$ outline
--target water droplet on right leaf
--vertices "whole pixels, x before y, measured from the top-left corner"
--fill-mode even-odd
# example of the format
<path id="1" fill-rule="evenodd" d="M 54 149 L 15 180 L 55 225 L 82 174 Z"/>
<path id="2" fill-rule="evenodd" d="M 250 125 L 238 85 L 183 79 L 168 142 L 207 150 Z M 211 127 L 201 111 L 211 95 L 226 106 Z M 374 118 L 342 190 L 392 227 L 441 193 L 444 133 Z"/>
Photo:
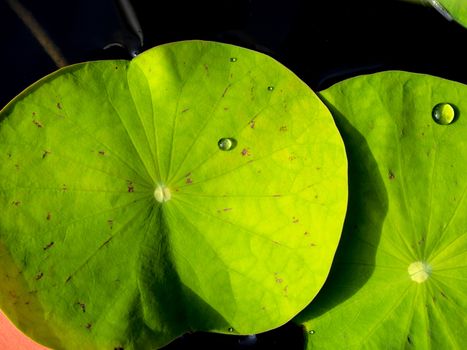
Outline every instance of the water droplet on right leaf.
<path id="1" fill-rule="evenodd" d="M 432 114 L 432 116 L 435 122 L 441 125 L 448 125 L 452 123 L 456 120 L 456 110 L 454 106 L 452 104 L 448 103 L 440 103 L 433 107 Z"/>
<path id="2" fill-rule="evenodd" d="M 307 332 L 310 334 L 311 335 L 315 334 L 315 330 L 311 330 Z"/>
<path id="3" fill-rule="evenodd" d="M 228 332 L 233 332 L 234 330 L 231 326 L 229 329 L 228 327 Z"/>
<path id="4" fill-rule="evenodd" d="M 230 62 L 237 62 L 237 58 L 235 57 L 231 57 L 230 60 Z"/>
<path id="5" fill-rule="evenodd" d="M 273 91 L 274 90 L 274 86 L 268 86 L 267 90 L 268 88 L 268 91 Z"/>

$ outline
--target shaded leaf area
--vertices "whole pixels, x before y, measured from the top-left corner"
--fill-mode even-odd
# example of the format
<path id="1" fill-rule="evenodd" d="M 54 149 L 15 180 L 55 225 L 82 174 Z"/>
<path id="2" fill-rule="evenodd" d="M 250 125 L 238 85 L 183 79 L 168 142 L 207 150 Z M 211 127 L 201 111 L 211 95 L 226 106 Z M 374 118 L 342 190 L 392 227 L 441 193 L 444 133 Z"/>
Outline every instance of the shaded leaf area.
<path id="1" fill-rule="evenodd" d="M 389 71 L 353 78 L 336 84 L 319 94 L 332 111 L 348 151 L 349 167 L 349 210 L 346 218 L 342 237 L 330 275 L 318 297 L 294 320 L 306 326 L 308 349 L 420 348 L 427 349 L 451 348 L 461 349 L 466 347 L 467 277 L 467 218 L 464 214 L 467 208 L 467 181 L 465 177 L 467 120 L 467 86 L 433 76 L 397 71 Z M 453 123 L 446 125 L 438 124 L 432 114 L 434 106 L 448 102 L 456 114 Z"/>
<path id="2" fill-rule="evenodd" d="M 325 281 L 340 237 L 347 202 L 347 166 L 343 142 L 326 106 L 301 80 L 272 58 L 243 48 L 213 42 L 193 41 L 157 46 L 130 61 L 105 61 L 84 63 L 64 68 L 34 84 L 1 111 L 0 150 L 0 264 L 7 267 L 1 272 L 0 307 L 17 326 L 33 338 L 52 348 L 83 349 L 135 349 L 161 347 L 185 332 L 197 330 L 236 334 L 252 334 L 267 331 L 287 322 L 310 302 Z M 231 147 L 219 147 L 221 139 L 232 139 Z"/>

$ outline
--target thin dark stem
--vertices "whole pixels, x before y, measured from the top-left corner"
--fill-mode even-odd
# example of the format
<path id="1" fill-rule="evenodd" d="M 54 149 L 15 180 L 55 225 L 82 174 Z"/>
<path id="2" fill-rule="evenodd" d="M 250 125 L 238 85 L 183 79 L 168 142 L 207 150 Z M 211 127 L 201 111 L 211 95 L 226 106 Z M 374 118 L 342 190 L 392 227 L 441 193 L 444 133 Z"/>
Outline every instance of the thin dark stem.
<path id="1" fill-rule="evenodd" d="M 53 61 L 58 68 L 63 67 L 69 64 L 59 49 L 34 17 L 31 12 L 27 9 L 17 0 L 6 0 L 6 1 L 10 7 L 29 29 L 33 35 L 49 56 Z"/>

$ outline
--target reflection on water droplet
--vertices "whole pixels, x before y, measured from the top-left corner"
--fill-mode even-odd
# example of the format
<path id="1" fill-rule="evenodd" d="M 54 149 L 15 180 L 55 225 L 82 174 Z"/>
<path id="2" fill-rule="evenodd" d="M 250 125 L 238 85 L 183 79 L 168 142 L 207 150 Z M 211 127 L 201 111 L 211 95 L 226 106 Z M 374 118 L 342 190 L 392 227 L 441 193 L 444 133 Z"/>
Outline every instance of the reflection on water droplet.
<path id="1" fill-rule="evenodd" d="M 233 332 L 234 330 L 231 326 L 229 329 L 228 327 L 228 332 Z"/>
<path id="2" fill-rule="evenodd" d="M 416 261 L 416 262 L 411 263 L 408 268 L 408 273 L 413 281 L 419 283 L 426 281 L 429 277 L 432 271 L 432 267 L 428 264 L 424 262 L 420 261 Z"/>
<path id="3" fill-rule="evenodd" d="M 267 90 L 268 88 L 268 91 L 273 91 L 274 90 L 274 86 L 268 86 Z"/>
<path id="4" fill-rule="evenodd" d="M 230 60 L 230 62 L 237 62 L 237 58 L 235 57 L 231 57 Z"/>
<path id="5" fill-rule="evenodd" d="M 220 150 L 224 151 L 228 151 L 232 150 L 236 147 L 237 143 L 237 141 L 233 138 L 221 138 L 218 142 L 218 146 Z"/>
<path id="6" fill-rule="evenodd" d="M 243 346 L 244 347 L 249 347 L 255 345 L 257 342 L 257 336 L 255 335 L 248 335 L 244 337 L 243 337 L 238 340 L 239 345 Z"/>
<path id="7" fill-rule="evenodd" d="M 315 330 L 310 330 L 308 333 L 312 335 L 315 334 Z"/>
<path id="8" fill-rule="evenodd" d="M 455 107 L 451 104 L 447 103 L 439 103 L 433 108 L 432 112 L 432 116 L 435 122 L 441 125 L 448 125 L 454 122 L 456 118 L 456 111 Z"/>

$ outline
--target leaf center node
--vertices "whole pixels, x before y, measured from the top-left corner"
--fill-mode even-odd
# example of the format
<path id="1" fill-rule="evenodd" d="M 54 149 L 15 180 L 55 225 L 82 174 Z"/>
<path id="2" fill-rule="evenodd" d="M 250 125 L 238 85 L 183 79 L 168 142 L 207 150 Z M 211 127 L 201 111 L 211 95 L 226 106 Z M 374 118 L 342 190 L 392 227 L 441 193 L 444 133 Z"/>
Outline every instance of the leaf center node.
<path id="1" fill-rule="evenodd" d="M 430 275 L 432 271 L 432 267 L 428 264 L 424 262 L 420 261 L 416 261 L 416 262 L 411 263 L 408 268 L 408 272 L 410 276 L 413 281 L 418 283 L 422 283 L 427 280 Z"/>
<path id="2" fill-rule="evenodd" d="M 166 202 L 171 199 L 171 192 L 169 188 L 163 185 L 158 185 L 154 192 L 154 196 L 157 201 L 161 203 Z"/>

